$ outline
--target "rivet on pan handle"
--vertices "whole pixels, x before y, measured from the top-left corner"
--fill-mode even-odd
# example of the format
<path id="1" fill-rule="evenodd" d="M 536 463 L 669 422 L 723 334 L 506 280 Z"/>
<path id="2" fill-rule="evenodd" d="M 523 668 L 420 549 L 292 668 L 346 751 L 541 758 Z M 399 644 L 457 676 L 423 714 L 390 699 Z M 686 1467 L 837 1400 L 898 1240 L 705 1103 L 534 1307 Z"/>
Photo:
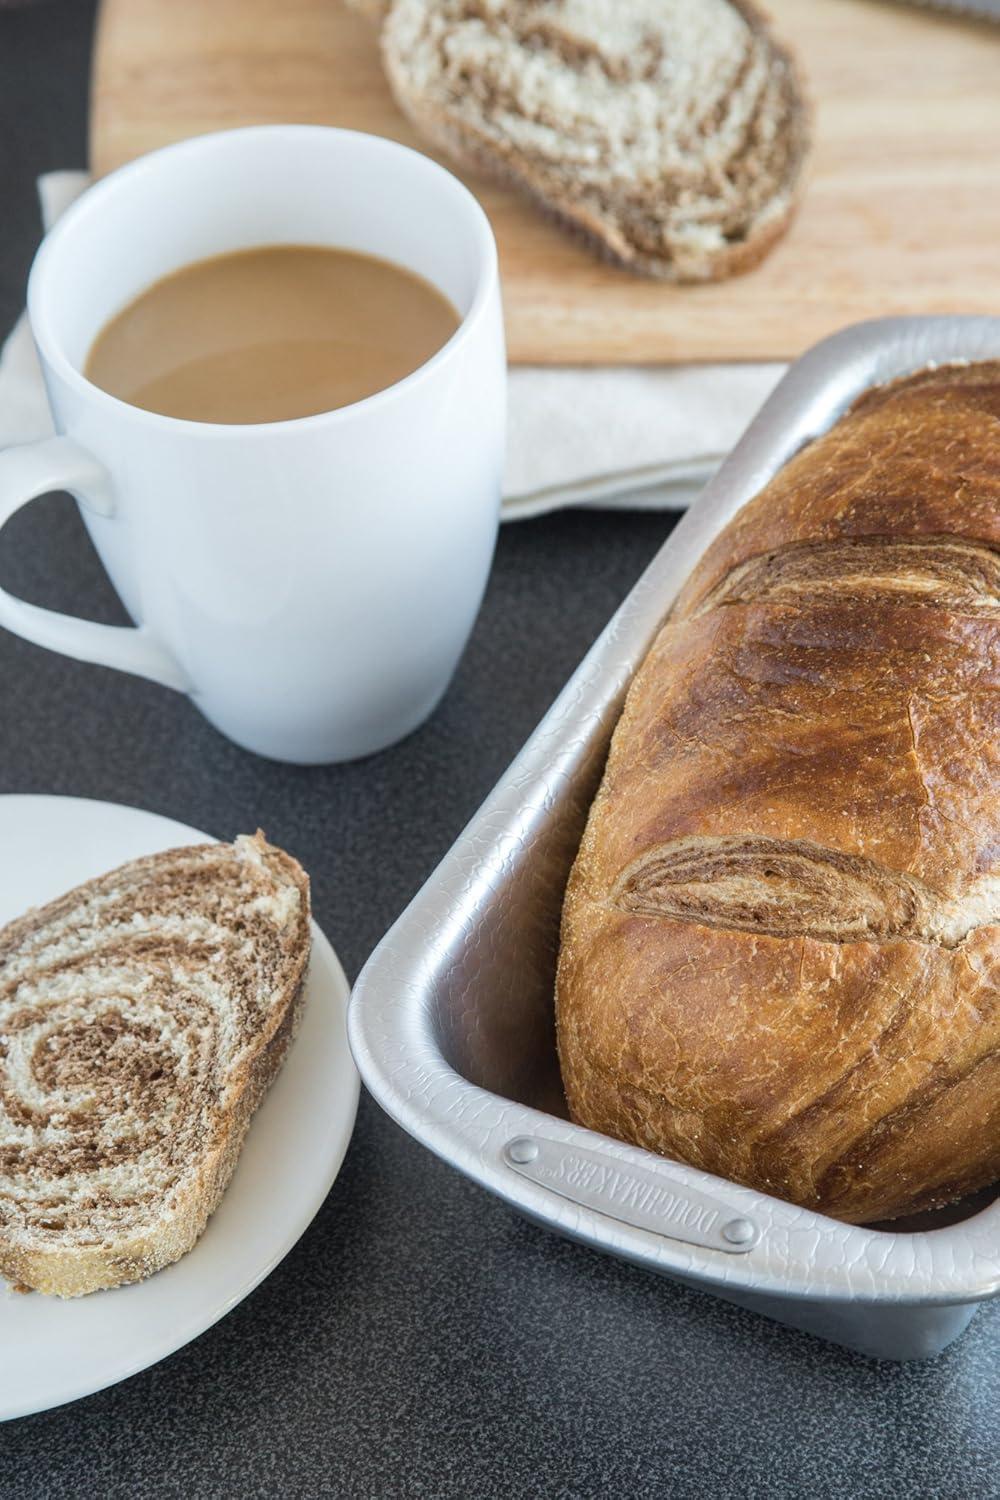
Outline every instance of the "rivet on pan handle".
<path id="1" fill-rule="evenodd" d="M 684 1242 L 735 1254 L 748 1253 L 760 1240 L 760 1230 L 753 1220 L 702 1192 L 670 1180 L 665 1172 L 629 1165 L 588 1148 L 572 1146 L 539 1135 L 514 1137 L 503 1149 L 503 1160 L 512 1170 L 572 1202 L 638 1228 Z"/>

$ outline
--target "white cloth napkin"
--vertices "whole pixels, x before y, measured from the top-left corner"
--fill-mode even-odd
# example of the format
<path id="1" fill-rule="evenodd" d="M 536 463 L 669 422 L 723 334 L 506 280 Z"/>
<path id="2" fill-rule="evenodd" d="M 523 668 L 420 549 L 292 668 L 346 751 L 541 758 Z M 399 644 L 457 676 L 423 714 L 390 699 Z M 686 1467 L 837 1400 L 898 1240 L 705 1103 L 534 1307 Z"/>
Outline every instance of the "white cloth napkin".
<path id="1" fill-rule="evenodd" d="M 515 367 L 509 378 L 509 435 L 503 506 L 504 519 L 526 518 L 570 504 L 622 508 L 684 508 L 690 503 L 755 414 L 786 367 L 771 363 L 658 367 Z M 0 448 L 51 434 L 52 422 L 30 331 L 22 316 L 0 351 Z M 48 228 L 89 183 L 86 173 L 63 171 L 44 175 L 38 183 L 44 227 Z"/>

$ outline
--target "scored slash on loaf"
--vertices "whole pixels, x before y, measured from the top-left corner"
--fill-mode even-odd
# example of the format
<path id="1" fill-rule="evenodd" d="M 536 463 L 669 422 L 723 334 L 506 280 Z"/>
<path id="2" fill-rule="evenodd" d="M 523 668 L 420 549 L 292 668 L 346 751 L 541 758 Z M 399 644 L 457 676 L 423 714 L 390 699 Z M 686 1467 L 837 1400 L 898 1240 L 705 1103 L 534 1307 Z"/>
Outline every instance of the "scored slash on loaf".
<path id="1" fill-rule="evenodd" d="M 178 849 L 135 861 L 23 916 L 0 931 L 0 1274 L 16 1286 L 69 1297 L 142 1279 L 191 1250 L 230 1180 L 253 1112 L 280 1068 L 298 1022 L 310 948 L 309 881 L 297 862 L 258 835 L 227 844 Z"/>
<path id="2" fill-rule="evenodd" d="M 848 1222 L 873 1222 L 948 1204 L 1000 1178 L 1000 363 L 933 369 L 867 393 L 833 429 L 804 448 L 713 542 L 693 573 L 632 684 L 566 894 L 557 993 L 558 1048 L 571 1114 L 578 1123 Z"/>
<path id="3" fill-rule="evenodd" d="M 384 65 L 397 102 L 427 137 L 465 165 L 513 182 L 611 259 L 638 272 L 675 281 L 709 281 L 749 269 L 762 258 L 787 227 L 800 189 L 809 136 L 809 114 L 795 60 L 775 36 L 764 14 L 747 0 L 391 0 L 380 31 Z M 357 7 L 373 12 L 371 0 Z"/>

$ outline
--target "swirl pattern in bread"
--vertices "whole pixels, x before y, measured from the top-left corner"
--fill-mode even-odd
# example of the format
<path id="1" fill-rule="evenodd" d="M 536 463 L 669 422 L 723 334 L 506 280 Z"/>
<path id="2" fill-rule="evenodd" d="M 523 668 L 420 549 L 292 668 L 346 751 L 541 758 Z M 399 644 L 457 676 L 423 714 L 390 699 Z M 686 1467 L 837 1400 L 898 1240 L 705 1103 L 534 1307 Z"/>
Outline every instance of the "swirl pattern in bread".
<path id="1" fill-rule="evenodd" d="M 847 1221 L 871 1222 L 946 1204 L 1000 1178 L 1000 363 L 932 369 L 868 393 L 832 430 L 803 449 L 713 542 L 688 582 L 632 685 L 566 895 L 557 994 L 559 1049 L 570 1112 L 582 1124 Z"/>
<path id="2" fill-rule="evenodd" d="M 381 29 L 382 56 L 396 100 L 427 137 L 470 168 L 490 173 L 522 189 L 609 259 L 645 274 L 673 281 L 708 281 L 746 270 L 759 262 L 788 226 L 799 193 L 809 141 L 809 114 L 796 62 L 752 0 L 392 0 Z"/>
<path id="3" fill-rule="evenodd" d="M 298 863 L 257 836 L 226 844 L 179 849 L 133 862 L 12 923 L 0 933 L 0 1274 L 16 1285 L 69 1297 L 141 1279 L 184 1254 L 196 1242 L 231 1177 L 253 1111 L 280 1067 L 296 1025 L 310 945 L 308 880 Z"/>

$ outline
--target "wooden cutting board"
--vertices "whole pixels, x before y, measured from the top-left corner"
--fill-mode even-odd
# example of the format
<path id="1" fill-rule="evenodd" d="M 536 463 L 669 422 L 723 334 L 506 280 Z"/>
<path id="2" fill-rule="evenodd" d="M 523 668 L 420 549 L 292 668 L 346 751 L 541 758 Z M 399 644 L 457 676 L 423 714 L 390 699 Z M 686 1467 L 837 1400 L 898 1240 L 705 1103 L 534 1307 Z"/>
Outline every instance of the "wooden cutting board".
<path id="1" fill-rule="evenodd" d="M 816 144 L 807 199 L 787 238 L 758 270 L 716 286 L 672 289 L 602 264 L 510 191 L 467 176 L 491 217 L 499 241 L 510 354 L 517 363 L 643 362 L 793 357 L 819 338 L 851 321 L 893 313 L 1000 312 L 1000 27 L 931 15 L 880 0 L 769 0 L 777 25 L 801 52 L 817 105 Z M 178 138 L 254 122 L 301 121 L 350 126 L 421 146 L 418 136 L 396 109 L 381 73 L 374 29 L 336 0 L 104 0 L 95 52 L 90 155 L 97 174 Z"/>

